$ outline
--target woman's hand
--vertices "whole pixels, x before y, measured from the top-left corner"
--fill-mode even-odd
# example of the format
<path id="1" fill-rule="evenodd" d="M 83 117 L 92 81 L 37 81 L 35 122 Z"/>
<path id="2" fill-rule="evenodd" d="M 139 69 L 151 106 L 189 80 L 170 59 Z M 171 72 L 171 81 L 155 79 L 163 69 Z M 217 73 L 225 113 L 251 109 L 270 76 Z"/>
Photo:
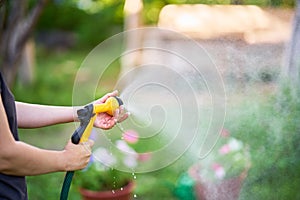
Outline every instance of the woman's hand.
<path id="1" fill-rule="evenodd" d="M 63 166 L 64 171 L 73 171 L 82 169 L 86 167 L 89 162 L 91 154 L 91 149 L 94 143 L 92 140 L 88 140 L 87 142 L 81 143 L 77 145 L 72 143 L 70 139 L 69 141 L 65 147 L 63 154 L 64 168 Z"/>
<path id="2" fill-rule="evenodd" d="M 97 114 L 94 124 L 95 127 L 100 128 L 105 130 L 110 129 L 116 124 L 116 123 L 124 121 L 128 116 L 130 114 L 124 110 L 123 106 L 119 106 L 121 107 L 115 111 L 114 116 L 110 116 L 109 114 L 105 113 L 101 113 Z M 116 96 L 118 95 L 118 91 L 114 91 L 110 93 L 108 93 L 101 98 L 95 101 L 94 104 L 100 104 L 105 103 L 108 98 L 111 97 Z"/>

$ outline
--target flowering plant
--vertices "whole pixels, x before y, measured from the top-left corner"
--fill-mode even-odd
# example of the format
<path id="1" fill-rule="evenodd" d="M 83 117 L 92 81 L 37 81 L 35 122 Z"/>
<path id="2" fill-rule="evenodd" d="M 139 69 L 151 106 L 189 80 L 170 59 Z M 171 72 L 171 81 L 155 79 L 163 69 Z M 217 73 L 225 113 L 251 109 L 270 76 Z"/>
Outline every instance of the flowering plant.
<path id="1" fill-rule="evenodd" d="M 249 168 L 250 164 L 250 160 L 249 147 L 241 141 L 231 136 L 227 130 L 223 130 L 221 133 L 221 137 L 213 150 L 204 161 L 200 163 L 201 167 L 201 170 L 199 170 L 199 175 L 203 181 L 218 181 L 233 177 L 238 177 Z"/>
<path id="2" fill-rule="evenodd" d="M 75 183 L 82 188 L 83 188 L 95 191 L 101 191 L 108 190 L 113 191 L 117 189 L 121 189 L 125 186 L 135 178 L 134 174 L 123 171 L 118 169 L 133 169 L 137 166 L 139 157 L 138 153 L 128 144 L 137 142 L 137 136 L 132 139 L 132 135 L 137 133 L 133 131 L 129 131 L 124 133 L 122 139 L 116 140 L 113 145 L 107 148 L 103 147 L 100 147 L 94 150 L 89 163 L 87 167 L 83 170 L 76 173 Z"/>

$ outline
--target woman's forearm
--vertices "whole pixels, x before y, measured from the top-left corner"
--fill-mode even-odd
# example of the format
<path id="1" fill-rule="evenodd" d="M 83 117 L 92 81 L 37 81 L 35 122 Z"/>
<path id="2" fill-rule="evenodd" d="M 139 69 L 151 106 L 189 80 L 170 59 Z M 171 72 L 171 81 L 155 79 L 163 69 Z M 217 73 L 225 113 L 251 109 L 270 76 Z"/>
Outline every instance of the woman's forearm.
<path id="1" fill-rule="evenodd" d="M 75 121 L 77 121 L 76 109 L 72 107 L 64 106 L 50 106 L 34 104 L 23 103 L 21 102 L 16 102 L 16 106 L 18 123 L 18 127 L 21 128 L 35 128 L 47 126 L 57 124 L 70 122 Z"/>
<path id="2" fill-rule="evenodd" d="M 63 156 L 62 157 L 62 152 L 58 151 L 52 151 L 40 149 L 26 144 L 22 142 L 14 142 L 9 146 L 2 149 L 5 151 L 0 154 L 1 157 L 0 172 L 5 174 L 12 175 L 22 176 L 43 174 L 52 172 L 61 171 L 65 171 L 64 160 L 62 160 Z"/>
<path id="3" fill-rule="evenodd" d="M 11 132 L 3 104 L 1 94 L 0 95 L 0 173 L 17 176 L 42 174 L 59 171 L 72 171 L 84 168 L 88 163 L 91 153 L 91 147 L 94 142 L 90 141 L 76 145 L 69 141 L 69 142 L 62 151 L 58 151 L 44 150 L 24 143 L 19 141 L 15 141 Z M 71 121 L 72 119 L 72 111 L 68 108 L 54 108 L 55 112 L 60 117 L 49 120 L 47 116 L 42 116 L 37 120 L 39 125 Z M 19 103 L 19 112 L 25 109 L 27 109 L 35 114 L 45 115 L 46 108 L 43 108 L 39 106 L 33 108 L 23 107 Z M 26 120 L 25 116 L 21 116 L 22 120 Z M 21 121 L 26 125 L 27 121 Z M 42 111 L 38 111 L 39 107 Z"/>
<path id="4" fill-rule="evenodd" d="M 20 142 L 9 139 L 10 142 L 2 143 L 2 150 L 0 153 L 0 172 L 5 174 L 19 176 L 37 175 L 42 174 L 53 172 L 66 171 L 72 171 L 82 169 L 88 164 L 91 153 L 91 147 L 94 142 L 90 141 L 78 145 L 72 144 L 70 140 L 63 151 L 56 151 L 40 149 L 22 142 Z"/>

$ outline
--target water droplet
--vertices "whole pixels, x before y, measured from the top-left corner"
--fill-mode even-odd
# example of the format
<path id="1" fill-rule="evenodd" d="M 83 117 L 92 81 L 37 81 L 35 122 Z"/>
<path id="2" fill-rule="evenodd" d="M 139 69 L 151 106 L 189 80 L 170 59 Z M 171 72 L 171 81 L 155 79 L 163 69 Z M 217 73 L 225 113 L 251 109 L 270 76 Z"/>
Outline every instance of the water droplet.
<path id="1" fill-rule="evenodd" d="M 132 175 L 135 180 L 137 178 L 134 172 L 132 172 Z"/>
<path id="2" fill-rule="evenodd" d="M 116 191 L 112 190 L 112 193 L 115 194 L 115 192 Z"/>
<path id="3" fill-rule="evenodd" d="M 121 187 L 120 190 L 123 191 L 123 187 Z"/>
<path id="4" fill-rule="evenodd" d="M 134 198 L 138 197 L 136 196 L 138 195 L 134 194 Z"/>

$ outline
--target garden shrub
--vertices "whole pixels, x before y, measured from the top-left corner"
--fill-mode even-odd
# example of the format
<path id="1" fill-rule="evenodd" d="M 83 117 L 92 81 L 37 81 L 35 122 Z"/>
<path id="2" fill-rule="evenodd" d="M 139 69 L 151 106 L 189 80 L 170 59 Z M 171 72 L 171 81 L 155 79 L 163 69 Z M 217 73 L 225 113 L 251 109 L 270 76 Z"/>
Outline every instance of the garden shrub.
<path id="1" fill-rule="evenodd" d="M 241 199 L 299 199 L 300 177 L 300 133 L 300 90 L 284 83 L 279 89 L 277 95 L 270 98 L 266 102 L 257 104 L 253 101 L 251 106 L 243 110 L 239 109 L 238 113 L 228 125 L 233 133 L 240 139 L 245 141 L 250 145 L 252 165 L 247 178 L 244 184 L 243 190 L 241 194 Z"/>

